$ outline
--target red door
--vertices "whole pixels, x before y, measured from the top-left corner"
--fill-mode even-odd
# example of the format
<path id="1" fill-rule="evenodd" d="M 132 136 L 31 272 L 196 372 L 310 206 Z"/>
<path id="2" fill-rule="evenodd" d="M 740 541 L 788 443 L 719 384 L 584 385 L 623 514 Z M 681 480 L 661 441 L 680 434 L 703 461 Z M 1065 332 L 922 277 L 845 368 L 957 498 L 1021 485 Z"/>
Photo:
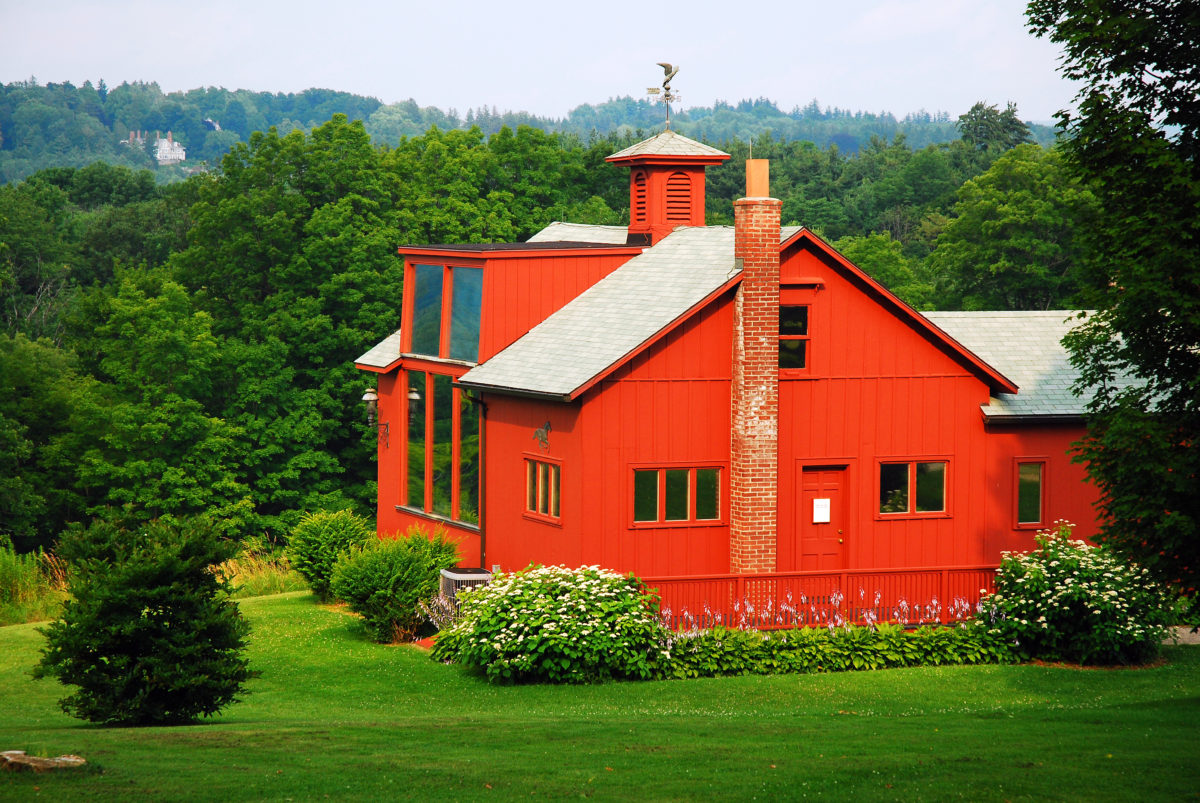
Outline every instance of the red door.
<path id="1" fill-rule="evenodd" d="M 843 497 L 846 486 L 846 466 L 805 466 L 801 472 L 797 526 L 795 530 L 799 535 L 799 569 L 803 571 L 838 570 L 845 568 L 845 517 Z"/>

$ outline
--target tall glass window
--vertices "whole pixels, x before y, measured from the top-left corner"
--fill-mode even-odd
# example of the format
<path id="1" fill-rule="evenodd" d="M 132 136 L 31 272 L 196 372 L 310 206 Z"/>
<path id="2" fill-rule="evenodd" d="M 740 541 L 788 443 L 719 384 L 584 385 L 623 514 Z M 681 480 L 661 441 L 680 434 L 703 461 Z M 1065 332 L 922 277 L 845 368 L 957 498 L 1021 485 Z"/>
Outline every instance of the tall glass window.
<path id="1" fill-rule="evenodd" d="M 449 354 L 450 358 L 473 362 L 477 361 L 478 357 L 483 276 L 483 270 L 479 268 L 454 267 L 452 271 L 452 309 Z"/>
<path id="2" fill-rule="evenodd" d="M 426 390 L 425 373 L 420 371 L 407 371 L 408 430 L 407 467 L 407 489 L 406 504 L 411 507 L 424 508 L 425 502 L 425 468 L 426 464 L 425 433 L 425 402 Z"/>
<path id="3" fill-rule="evenodd" d="M 479 415 L 478 406 L 464 393 L 459 391 L 460 428 L 459 437 L 459 513 L 457 518 L 463 522 L 478 524 L 479 484 Z"/>
<path id="4" fill-rule="evenodd" d="M 413 325 L 411 348 L 413 353 L 431 356 L 439 356 L 443 286 L 443 267 L 438 265 L 425 265 L 419 264 L 414 266 L 415 287 L 413 292 L 414 298 Z"/>
<path id="5" fill-rule="evenodd" d="M 432 512 L 447 517 L 452 515 L 452 479 L 455 467 L 452 458 L 453 443 L 452 439 L 453 423 L 452 377 L 434 374 L 433 379 L 433 442 L 431 451 L 432 463 Z"/>

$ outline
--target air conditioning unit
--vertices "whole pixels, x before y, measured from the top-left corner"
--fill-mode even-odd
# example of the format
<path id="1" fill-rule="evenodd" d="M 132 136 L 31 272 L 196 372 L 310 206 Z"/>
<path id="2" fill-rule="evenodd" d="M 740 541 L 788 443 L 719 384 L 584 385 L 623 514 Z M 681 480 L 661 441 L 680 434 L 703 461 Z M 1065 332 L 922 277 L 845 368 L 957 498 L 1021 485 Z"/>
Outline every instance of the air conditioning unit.
<path id="1" fill-rule="evenodd" d="M 482 568 L 457 568 L 450 569 L 441 569 L 440 590 L 442 595 L 455 601 L 459 590 L 486 584 L 492 579 L 492 573 Z"/>

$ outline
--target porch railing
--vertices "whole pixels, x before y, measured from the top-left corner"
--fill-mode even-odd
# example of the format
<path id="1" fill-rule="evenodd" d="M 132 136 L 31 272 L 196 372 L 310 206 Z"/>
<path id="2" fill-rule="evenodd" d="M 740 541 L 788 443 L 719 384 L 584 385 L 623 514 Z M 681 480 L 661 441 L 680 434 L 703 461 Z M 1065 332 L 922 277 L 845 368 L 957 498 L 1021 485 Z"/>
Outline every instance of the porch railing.
<path id="1" fill-rule="evenodd" d="M 648 587 L 658 592 L 665 621 L 677 631 L 718 625 L 759 629 L 889 622 L 904 625 L 950 623 L 972 617 L 982 596 L 993 592 L 996 565 L 879 570 L 820 571 L 661 577 L 642 578 Z"/>

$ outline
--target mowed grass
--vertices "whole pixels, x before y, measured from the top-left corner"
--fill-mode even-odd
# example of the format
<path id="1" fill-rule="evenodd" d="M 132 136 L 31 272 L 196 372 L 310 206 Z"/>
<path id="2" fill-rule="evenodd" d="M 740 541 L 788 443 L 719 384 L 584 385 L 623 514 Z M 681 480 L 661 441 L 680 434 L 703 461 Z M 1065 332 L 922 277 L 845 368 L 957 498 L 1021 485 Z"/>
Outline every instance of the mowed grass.
<path id="1" fill-rule="evenodd" d="M 482 799 L 585 796 L 613 800 L 730 800 L 815 798 L 869 800 L 1177 800 L 1197 797 L 1195 762 L 1200 726 L 1200 646 L 1169 647 L 1166 666 L 1115 672 L 1039 666 L 913 669 L 855 673 L 574 686 L 496 687 L 455 667 L 439 665 L 416 647 L 373 645 L 353 617 L 315 604 L 306 592 L 242 600 L 241 607 L 254 624 L 250 656 L 261 673 L 245 700 L 203 725 L 166 728 L 105 728 L 86 725 L 59 712 L 56 701 L 63 691 L 54 681 L 29 678 L 42 639 L 32 624 L 0 628 L 0 747 L 45 755 L 72 753 L 88 758 L 89 769 L 54 775 L 6 774 L 0 778 L 1 799 L 291 800 Z"/>

